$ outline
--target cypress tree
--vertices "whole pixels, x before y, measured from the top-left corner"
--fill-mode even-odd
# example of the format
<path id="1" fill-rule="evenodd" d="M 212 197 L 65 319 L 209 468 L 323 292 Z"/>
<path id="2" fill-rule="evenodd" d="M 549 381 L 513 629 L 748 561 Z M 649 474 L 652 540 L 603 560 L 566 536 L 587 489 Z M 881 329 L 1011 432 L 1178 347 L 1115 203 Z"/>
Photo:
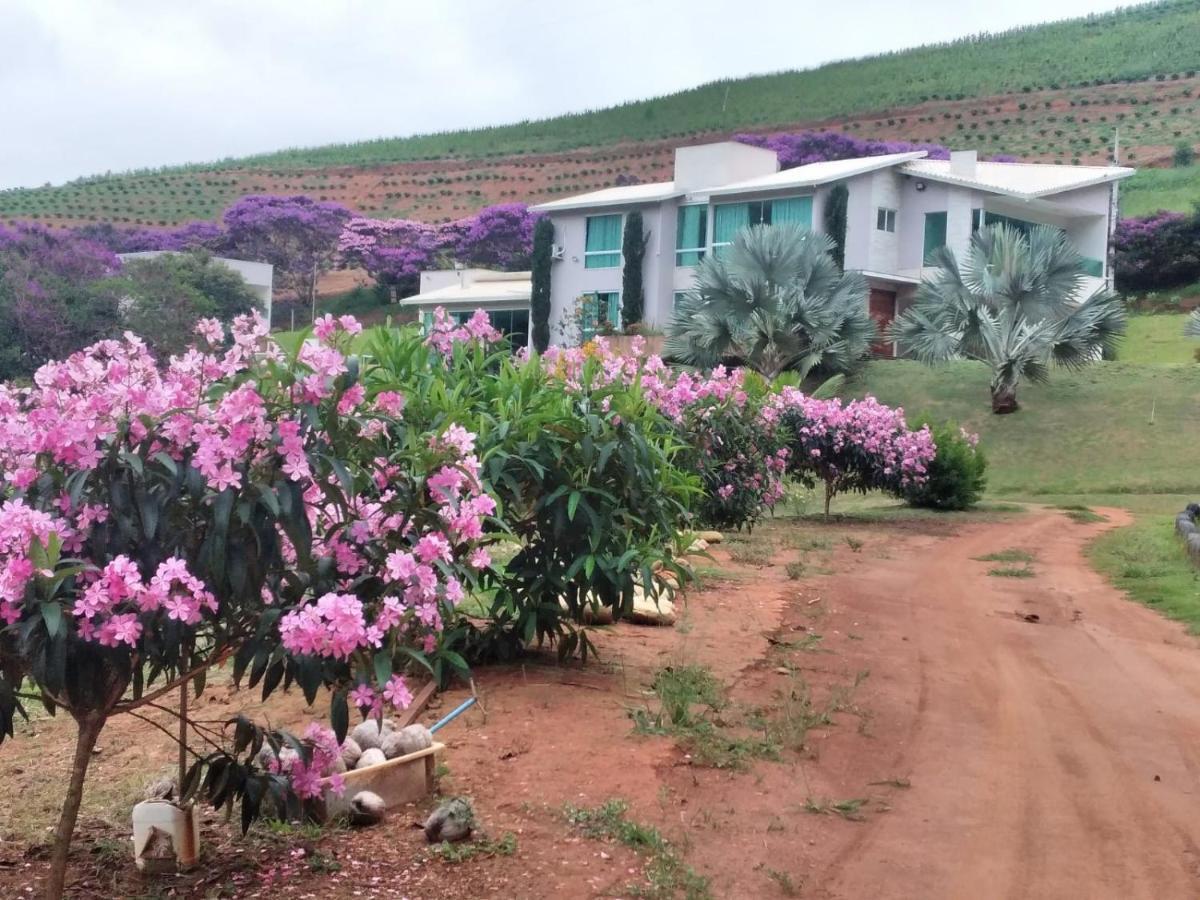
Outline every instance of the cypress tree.
<path id="1" fill-rule="evenodd" d="M 550 338 L 551 288 L 552 249 L 554 237 L 554 226 L 548 217 L 540 217 L 535 225 L 531 258 L 531 277 L 532 281 L 531 300 L 532 340 L 534 349 L 539 353 L 544 352 L 549 345 Z"/>
<path id="2" fill-rule="evenodd" d="M 844 184 L 836 184 L 829 193 L 824 210 L 824 224 L 826 234 L 833 240 L 834 244 L 832 255 L 839 269 L 844 269 L 844 259 L 847 224 L 848 190 Z"/>
<path id="3" fill-rule="evenodd" d="M 644 234 L 642 214 L 638 211 L 633 211 L 626 216 L 622 249 L 624 264 L 622 275 L 622 324 L 625 329 L 642 321 L 644 309 L 643 265 L 648 236 Z"/>

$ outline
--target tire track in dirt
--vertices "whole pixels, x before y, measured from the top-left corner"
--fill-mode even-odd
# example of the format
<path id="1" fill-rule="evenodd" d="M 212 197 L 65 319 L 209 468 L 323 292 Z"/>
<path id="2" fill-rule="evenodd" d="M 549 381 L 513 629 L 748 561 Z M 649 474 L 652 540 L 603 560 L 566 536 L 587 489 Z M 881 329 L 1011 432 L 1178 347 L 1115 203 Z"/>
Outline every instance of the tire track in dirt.
<path id="1" fill-rule="evenodd" d="M 1200 817 L 1194 815 L 1200 765 L 1200 652 L 1179 627 L 1128 600 L 1087 567 L 1081 549 L 1097 532 L 1129 521 L 1122 510 L 1104 510 L 1110 521 L 1103 526 L 1079 526 L 1053 510 L 965 529 L 928 554 L 912 555 L 891 569 L 891 600 L 881 603 L 876 626 L 908 628 L 919 645 L 917 670 L 906 674 L 920 697 L 898 758 L 910 764 L 912 786 L 886 815 L 872 817 L 809 883 L 827 898 L 892 897 L 1200 897 L 1197 869 Z M 991 578 L 976 557 L 1012 546 L 1035 552 L 1034 579 Z"/>

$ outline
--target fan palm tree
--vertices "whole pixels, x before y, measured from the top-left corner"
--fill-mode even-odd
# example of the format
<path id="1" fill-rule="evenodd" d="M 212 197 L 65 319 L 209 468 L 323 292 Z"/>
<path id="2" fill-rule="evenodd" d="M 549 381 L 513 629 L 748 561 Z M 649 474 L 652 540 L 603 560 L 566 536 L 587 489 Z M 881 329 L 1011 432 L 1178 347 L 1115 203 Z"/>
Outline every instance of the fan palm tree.
<path id="1" fill-rule="evenodd" d="M 700 262 L 693 288 L 680 299 L 666 334 L 665 355 L 676 362 L 703 367 L 724 363 L 744 365 L 771 379 L 786 370 L 797 370 L 803 378 L 816 369 L 832 374 L 852 371 L 866 355 L 877 330 L 866 309 L 867 284 L 861 273 L 843 273 L 831 257 L 833 243 L 828 237 L 791 224 L 752 226 L 742 230 L 720 258 L 711 254 Z"/>
<path id="2" fill-rule="evenodd" d="M 938 251 L 933 261 L 941 270 L 918 288 L 914 305 L 895 320 L 888 334 L 921 361 L 931 364 L 958 358 L 980 359 L 992 368 L 991 391 L 993 413 L 1011 413 L 1018 409 L 1016 390 L 1022 378 L 1044 383 L 1055 365 L 1074 370 L 1111 352 L 1125 331 L 1126 315 L 1122 298 L 1103 287 L 1081 300 L 1085 277 L 1078 252 L 1062 231 L 1051 226 L 1035 226 L 1024 232 L 1003 223 L 978 230 L 962 263 L 946 247 Z"/>

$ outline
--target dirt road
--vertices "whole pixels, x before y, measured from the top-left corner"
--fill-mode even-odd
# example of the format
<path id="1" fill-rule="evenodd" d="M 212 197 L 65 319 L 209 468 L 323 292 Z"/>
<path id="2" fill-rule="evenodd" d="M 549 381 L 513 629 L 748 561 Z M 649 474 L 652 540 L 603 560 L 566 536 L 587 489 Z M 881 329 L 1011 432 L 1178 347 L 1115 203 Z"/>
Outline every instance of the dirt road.
<path id="1" fill-rule="evenodd" d="M 1200 651 L 1179 627 L 1126 599 L 1085 566 L 1080 546 L 1099 529 L 1127 521 L 1122 511 L 1106 510 L 1109 526 L 1078 526 L 1053 511 L 970 529 L 892 565 L 862 572 L 849 583 L 845 604 L 866 603 L 875 627 L 894 628 L 908 638 L 892 700 L 911 696 L 913 713 L 889 765 L 913 783 L 889 814 L 870 818 L 811 881 L 822 897 L 1189 898 L 1200 894 Z M 1034 578 L 990 577 L 979 556 L 1011 547 L 1035 553 Z"/>

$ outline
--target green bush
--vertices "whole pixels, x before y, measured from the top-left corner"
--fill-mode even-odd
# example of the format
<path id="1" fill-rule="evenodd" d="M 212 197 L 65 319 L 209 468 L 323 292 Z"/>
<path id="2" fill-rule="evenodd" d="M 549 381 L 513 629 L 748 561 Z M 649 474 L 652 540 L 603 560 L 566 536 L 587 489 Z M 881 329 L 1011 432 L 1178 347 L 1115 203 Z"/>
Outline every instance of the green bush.
<path id="1" fill-rule="evenodd" d="M 928 468 L 928 480 L 922 485 L 909 487 L 905 495 L 907 502 L 912 506 L 943 510 L 965 510 L 977 503 L 985 490 L 987 461 L 985 455 L 976 445 L 977 436 L 968 434 L 955 423 L 947 422 L 938 425 L 928 422 L 937 447 L 935 459 Z"/>

